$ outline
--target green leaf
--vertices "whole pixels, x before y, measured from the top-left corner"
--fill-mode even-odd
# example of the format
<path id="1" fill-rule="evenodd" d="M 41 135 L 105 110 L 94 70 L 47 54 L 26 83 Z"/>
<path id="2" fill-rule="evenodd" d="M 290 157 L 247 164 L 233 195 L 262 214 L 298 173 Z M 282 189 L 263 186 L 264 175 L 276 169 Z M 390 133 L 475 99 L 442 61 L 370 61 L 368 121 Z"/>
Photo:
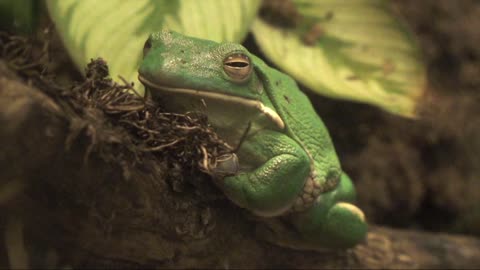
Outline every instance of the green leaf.
<path id="1" fill-rule="evenodd" d="M 137 79 L 137 69 L 142 56 L 143 46 L 149 34 L 167 28 L 191 36 L 219 41 L 241 42 L 245 36 L 256 14 L 260 4 L 259 0 L 129 0 L 107 0 L 103 1 L 91 0 L 46 0 L 49 12 L 69 52 L 78 68 L 82 70 L 92 58 L 103 57 L 108 63 L 112 78 L 116 79 L 119 74 L 129 81 L 134 81 L 136 89 L 143 94 L 143 88 Z"/>
<path id="2" fill-rule="evenodd" d="M 300 22 L 295 27 L 283 28 L 268 23 L 258 18 L 253 25 L 253 33 L 261 49 L 269 59 L 283 70 L 315 92 L 331 97 L 373 104 L 393 113 L 408 117 L 415 117 L 415 107 L 426 86 L 425 68 L 422 62 L 418 48 L 408 33 L 390 12 L 387 0 L 353 0 L 349 1 L 331 0 L 293 0 L 301 17 Z"/>

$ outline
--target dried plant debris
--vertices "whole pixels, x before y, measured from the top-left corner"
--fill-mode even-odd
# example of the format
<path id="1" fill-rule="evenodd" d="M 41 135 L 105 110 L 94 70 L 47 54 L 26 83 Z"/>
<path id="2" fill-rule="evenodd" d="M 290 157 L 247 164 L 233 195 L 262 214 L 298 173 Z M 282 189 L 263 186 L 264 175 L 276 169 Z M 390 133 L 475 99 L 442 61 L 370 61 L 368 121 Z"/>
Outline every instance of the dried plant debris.
<path id="1" fill-rule="evenodd" d="M 209 163 L 214 162 L 216 157 L 231 151 L 230 147 L 216 135 L 205 116 L 197 113 L 177 114 L 166 112 L 152 100 L 146 100 L 142 97 L 137 95 L 132 85 L 125 82 L 121 85 L 114 82 L 108 77 L 108 67 L 102 59 L 98 59 L 91 62 L 86 69 L 86 81 L 74 87 L 70 92 L 72 99 L 72 107 L 76 107 L 76 110 L 85 113 L 91 108 L 99 109 L 116 125 L 121 126 L 128 131 L 130 139 L 134 146 L 134 151 L 138 156 L 142 153 L 152 153 L 170 163 L 179 163 L 188 168 L 196 167 L 204 171 L 205 159 Z"/>
<path id="2" fill-rule="evenodd" d="M 32 75 L 36 73 L 41 74 L 45 73 L 48 61 L 48 41 L 43 42 L 43 44 L 39 44 L 38 40 L 33 39 L 22 36 L 11 35 L 0 30 L 0 59 L 4 60 L 7 63 L 8 67 L 23 75 Z"/>
<path id="3" fill-rule="evenodd" d="M 214 164 L 217 157 L 232 151 L 231 147 L 218 137 L 204 115 L 193 112 L 185 114 L 177 114 L 165 112 L 160 105 L 151 100 L 147 100 L 137 94 L 132 83 L 128 83 L 122 79 L 123 83 L 116 83 L 110 78 L 107 63 L 101 59 L 92 60 L 85 70 L 86 77 L 83 82 L 65 86 L 57 84 L 52 73 L 48 72 L 49 58 L 49 38 L 40 41 L 29 38 L 14 36 L 0 31 L 0 59 L 4 60 L 8 66 L 52 98 L 61 106 L 65 114 L 71 123 L 71 133 L 67 141 L 67 149 L 80 136 L 88 136 L 91 142 L 87 149 L 85 156 L 86 162 L 91 152 L 97 152 L 105 160 L 109 162 L 136 164 L 141 163 L 144 156 L 153 154 L 161 162 L 181 167 L 181 169 L 208 172 L 204 164 Z M 111 148 L 120 144 L 130 153 L 121 156 Z M 132 158 L 124 160 L 127 156 Z"/>

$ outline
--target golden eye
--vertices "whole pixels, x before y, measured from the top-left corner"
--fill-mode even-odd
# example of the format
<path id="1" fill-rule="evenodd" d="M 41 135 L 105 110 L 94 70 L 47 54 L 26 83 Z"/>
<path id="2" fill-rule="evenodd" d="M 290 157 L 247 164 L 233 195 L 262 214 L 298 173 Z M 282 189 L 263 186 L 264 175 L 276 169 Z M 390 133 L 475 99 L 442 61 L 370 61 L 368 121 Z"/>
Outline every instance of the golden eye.
<path id="1" fill-rule="evenodd" d="M 247 55 L 240 53 L 230 55 L 224 59 L 223 64 L 223 68 L 226 73 L 233 81 L 238 82 L 242 82 L 246 81 L 251 73 L 252 69 L 251 63 L 249 58 Z"/>

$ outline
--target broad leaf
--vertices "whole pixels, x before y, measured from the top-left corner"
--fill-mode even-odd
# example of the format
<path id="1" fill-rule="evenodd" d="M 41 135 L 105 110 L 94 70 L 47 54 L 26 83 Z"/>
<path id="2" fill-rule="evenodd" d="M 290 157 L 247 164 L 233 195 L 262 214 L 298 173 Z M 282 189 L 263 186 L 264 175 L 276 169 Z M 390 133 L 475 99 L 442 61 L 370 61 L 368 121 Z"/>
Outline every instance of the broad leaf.
<path id="1" fill-rule="evenodd" d="M 284 27 L 276 26 L 258 18 L 253 25 L 253 33 L 262 50 L 270 60 L 299 81 L 317 93 L 336 98 L 352 100 L 377 105 L 388 111 L 408 117 L 414 117 L 416 103 L 425 88 L 425 70 L 419 56 L 419 52 L 413 40 L 389 11 L 389 2 L 384 0 L 353 0 L 349 1 L 331 0 L 294 0 L 297 11 L 300 16 L 300 22 L 293 27 Z"/>
<path id="2" fill-rule="evenodd" d="M 112 78 L 117 79 L 118 74 L 130 81 L 134 81 L 137 89 L 143 93 L 143 88 L 137 80 L 137 69 L 142 56 L 142 48 L 149 34 L 167 28 L 192 36 L 219 41 L 241 42 L 245 36 L 257 12 L 260 2 L 259 0 L 144 0 L 106 0 L 102 1 L 92 0 L 46 0 L 49 12 L 69 52 L 78 68 L 82 70 L 92 58 L 102 57 L 108 62 Z"/>

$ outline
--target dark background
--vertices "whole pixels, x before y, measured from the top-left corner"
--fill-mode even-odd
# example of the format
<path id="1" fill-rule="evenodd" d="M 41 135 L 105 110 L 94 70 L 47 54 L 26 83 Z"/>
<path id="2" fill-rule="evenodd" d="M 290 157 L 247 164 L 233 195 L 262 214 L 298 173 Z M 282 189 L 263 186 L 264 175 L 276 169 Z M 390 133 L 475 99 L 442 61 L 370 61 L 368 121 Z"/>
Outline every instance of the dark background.
<path id="1" fill-rule="evenodd" d="M 345 170 L 351 175 L 357 187 L 359 204 L 372 222 L 403 228 L 415 228 L 436 231 L 457 232 L 480 235 L 480 229 L 480 117 L 478 104 L 480 93 L 480 0 L 425 0 L 421 1 L 398 0 L 393 2 L 396 12 L 412 30 L 418 39 L 427 66 L 429 87 L 418 108 L 419 116 L 417 120 L 404 119 L 381 111 L 370 106 L 330 100 L 311 96 L 318 111 L 329 129 Z"/>

